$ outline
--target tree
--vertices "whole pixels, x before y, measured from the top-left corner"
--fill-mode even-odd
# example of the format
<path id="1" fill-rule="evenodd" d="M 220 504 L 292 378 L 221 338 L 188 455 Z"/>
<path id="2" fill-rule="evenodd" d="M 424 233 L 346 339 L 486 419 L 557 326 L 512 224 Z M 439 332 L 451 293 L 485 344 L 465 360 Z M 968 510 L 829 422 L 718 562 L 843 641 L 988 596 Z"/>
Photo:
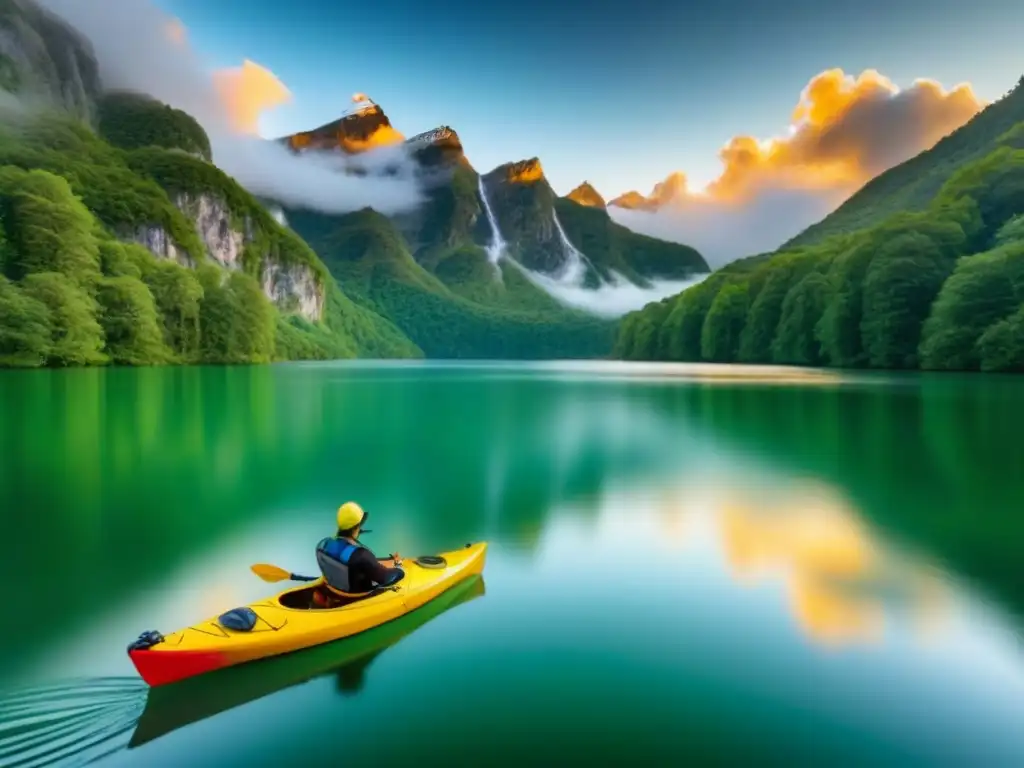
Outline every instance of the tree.
<path id="1" fill-rule="evenodd" d="M 993 372 L 1024 372 L 1024 304 L 1013 315 L 990 326 L 979 339 L 977 347 L 979 353 L 981 370 Z"/>
<path id="2" fill-rule="evenodd" d="M 203 288 L 194 272 L 174 262 L 158 262 L 154 261 L 154 265 L 143 277 L 153 296 L 160 317 L 164 340 L 169 348 L 183 361 L 192 361 L 198 359 L 200 352 L 200 309 L 203 296 Z"/>
<path id="3" fill-rule="evenodd" d="M 1016 242 L 984 253 L 960 259 L 951 275 L 942 286 L 924 326 L 920 348 L 921 366 L 927 369 L 962 370 L 978 370 L 980 363 L 977 341 L 988 327 L 1012 314 L 1020 304 L 1024 280 L 1024 242 Z"/>
<path id="4" fill-rule="evenodd" d="M 25 295 L 35 299 L 47 307 L 49 311 L 51 335 L 48 361 L 51 365 L 68 366 L 101 364 L 107 361 L 102 351 L 104 344 L 103 330 L 96 318 L 97 306 L 95 299 L 63 274 L 50 272 L 26 275 L 21 288 Z"/>
<path id="5" fill-rule="evenodd" d="M 50 353 L 50 340 L 51 336 L 49 311 L 43 303 L 23 293 L 16 284 L 0 275 L 0 366 L 34 367 L 43 364 Z"/>
<path id="6" fill-rule="evenodd" d="M 735 362 L 739 353 L 740 337 L 745 323 L 748 306 L 748 287 L 746 283 L 727 285 L 720 290 L 711 305 L 704 323 L 701 338 L 701 352 L 704 359 L 713 362 Z"/>
<path id="7" fill-rule="evenodd" d="M 170 354 L 164 344 L 152 294 L 144 283 L 133 277 L 102 278 L 98 287 L 97 297 L 101 307 L 100 321 L 106 336 L 106 352 L 114 362 L 131 365 L 158 365 L 170 362 Z"/>
<path id="8" fill-rule="evenodd" d="M 918 232 L 907 232 L 888 242 L 869 265 L 863 289 L 863 318 L 861 322 L 861 341 L 869 366 L 879 368 L 916 368 L 922 325 L 943 282 L 952 270 L 953 262 L 940 252 L 932 239 Z"/>
<path id="9" fill-rule="evenodd" d="M 5 270 L 10 278 L 19 279 L 25 275 L 38 272 L 60 272 L 80 286 L 91 286 L 99 276 L 99 253 L 92 214 L 72 192 L 66 179 L 43 170 L 24 171 L 10 166 L 0 170 L 0 201 L 9 248 Z"/>
<path id="10" fill-rule="evenodd" d="M 274 349 L 276 312 L 273 306 L 263 293 L 260 286 L 254 278 L 242 272 L 232 272 L 228 278 L 227 289 L 234 294 L 235 313 L 232 319 L 232 332 L 231 336 L 233 357 L 239 361 L 259 363 L 269 362 L 273 357 Z"/>
<path id="11" fill-rule="evenodd" d="M 817 366 L 824 362 L 820 344 L 815 330 L 827 304 L 830 288 L 829 282 L 823 274 L 815 271 L 804 276 L 787 294 L 783 302 L 778 331 L 772 344 L 772 355 L 775 362 L 786 364 Z"/>
<path id="12" fill-rule="evenodd" d="M 758 271 L 768 271 L 767 279 L 751 305 L 749 315 L 741 337 L 738 358 L 741 362 L 766 363 L 772 361 L 772 344 L 780 321 L 784 300 L 789 291 L 814 263 L 804 254 L 784 254 L 772 260 Z"/>
<path id="13" fill-rule="evenodd" d="M 99 252 L 101 268 L 103 274 L 110 277 L 128 276 L 138 278 L 142 278 L 142 271 L 136 262 L 130 257 L 129 252 L 125 244 L 114 240 L 106 239 L 99 242 Z"/>

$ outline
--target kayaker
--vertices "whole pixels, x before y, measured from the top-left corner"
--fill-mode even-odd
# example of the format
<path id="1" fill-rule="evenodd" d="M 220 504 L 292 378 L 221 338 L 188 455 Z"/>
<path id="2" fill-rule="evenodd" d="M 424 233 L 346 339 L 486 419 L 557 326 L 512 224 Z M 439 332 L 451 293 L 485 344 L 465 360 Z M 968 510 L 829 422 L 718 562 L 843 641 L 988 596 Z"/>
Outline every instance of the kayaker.
<path id="1" fill-rule="evenodd" d="M 358 541 L 360 534 L 370 532 L 363 529 L 368 516 L 357 503 L 349 501 L 340 506 L 336 514 L 337 530 L 335 536 L 321 540 L 317 546 L 317 560 L 326 584 L 335 600 L 370 591 L 376 586 L 388 586 L 400 580 L 404 575 L 404 571 L 396 565 L 400 562 L 397 553 L 381 559 Z M 380 560 L 395 562 L 396 567 L 386 567 Z"/>

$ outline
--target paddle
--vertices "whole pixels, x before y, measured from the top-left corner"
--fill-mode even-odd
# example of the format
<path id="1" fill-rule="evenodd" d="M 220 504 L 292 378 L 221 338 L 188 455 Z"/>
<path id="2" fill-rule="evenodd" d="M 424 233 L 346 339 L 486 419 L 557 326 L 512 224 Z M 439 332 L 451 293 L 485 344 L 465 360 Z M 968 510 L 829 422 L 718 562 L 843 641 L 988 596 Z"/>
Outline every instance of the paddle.
<path id="1" fill-rule="evenodd" d="M 274 565 L 268 564 L 256 564 L 251 566 L 251 570 L 258 576 L 265 581 L 273 583 L 286 580 L 299 581 L 314 581 L 320 578 L 294 574 Z"/>

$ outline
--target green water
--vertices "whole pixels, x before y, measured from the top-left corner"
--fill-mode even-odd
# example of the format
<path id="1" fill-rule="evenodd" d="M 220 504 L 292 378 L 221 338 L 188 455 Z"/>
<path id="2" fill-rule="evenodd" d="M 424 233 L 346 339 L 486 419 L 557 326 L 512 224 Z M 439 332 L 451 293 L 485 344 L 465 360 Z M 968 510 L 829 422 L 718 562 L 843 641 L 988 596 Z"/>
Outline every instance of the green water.
<path id="1" fill-rule="evenodd" d="M 367 758 L 445 765 L 634 760 L 1007 766 L 1024 764 L 1024 379 L 975 377 L 864 377 L 800 383 L 716 381 L 697 376 L 700 367 L 593 364 L 513 366 L 301 364 L 258 368 L 9 372 L 0 375 L 0 587 L 4 614 L 0 658 L 0 765 L 76 764 L 95 759 L 110 765 L 332 765 Z M 371 547 L 410 555 L 435 552 L 485 538 L 491 543 L 484 579 L 425 612 L 356 639 L 242 669 L 194 689 L 147 694 L 124 652 L 143 629 L 168 631 L 273 591 L 247 571 L 253 562 L 272 562 L 298 572 L 314 570 L 313 544 L 331 530 L 333 509 L 353 497 L 373 515 Z"/>

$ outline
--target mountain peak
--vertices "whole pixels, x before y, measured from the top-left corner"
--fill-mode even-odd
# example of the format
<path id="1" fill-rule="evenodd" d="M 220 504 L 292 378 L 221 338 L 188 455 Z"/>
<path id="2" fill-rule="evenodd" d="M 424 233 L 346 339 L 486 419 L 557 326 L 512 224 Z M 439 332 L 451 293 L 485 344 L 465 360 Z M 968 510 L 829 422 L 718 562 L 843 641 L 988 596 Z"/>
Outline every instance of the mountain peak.
<path id="1" fill-rule="evenodd" d="M 502 171 L 506 181 L 512 183 L 531 184 L 544 178 L 544 172 L 541 164 L 539 158 L 533 157 L 528 159 L 510 163 L 500 166 L 496 171 Z"/>
<path id="2" fill-rule="evenodd" d="M 381 107 L 361 94 L 355 94 L 360 99 L 353 98 L 357 105 L 343 113 L 341 117 L 310 131 L 296 133 L 284 139 L 294 151 L 308 149 L 340 149 L 350 154 L 354 154 L 378 147 L 398 143 L 404 140 L 404 136 L 394 128 Z"/>
<path id="3" fill-rule="evenodd" d="M 569 193 L 565 197 L 581 205 L 595 207 L 605 208 L 606 204 L 604 199 L 588 181 L 584 181 Z"/>

